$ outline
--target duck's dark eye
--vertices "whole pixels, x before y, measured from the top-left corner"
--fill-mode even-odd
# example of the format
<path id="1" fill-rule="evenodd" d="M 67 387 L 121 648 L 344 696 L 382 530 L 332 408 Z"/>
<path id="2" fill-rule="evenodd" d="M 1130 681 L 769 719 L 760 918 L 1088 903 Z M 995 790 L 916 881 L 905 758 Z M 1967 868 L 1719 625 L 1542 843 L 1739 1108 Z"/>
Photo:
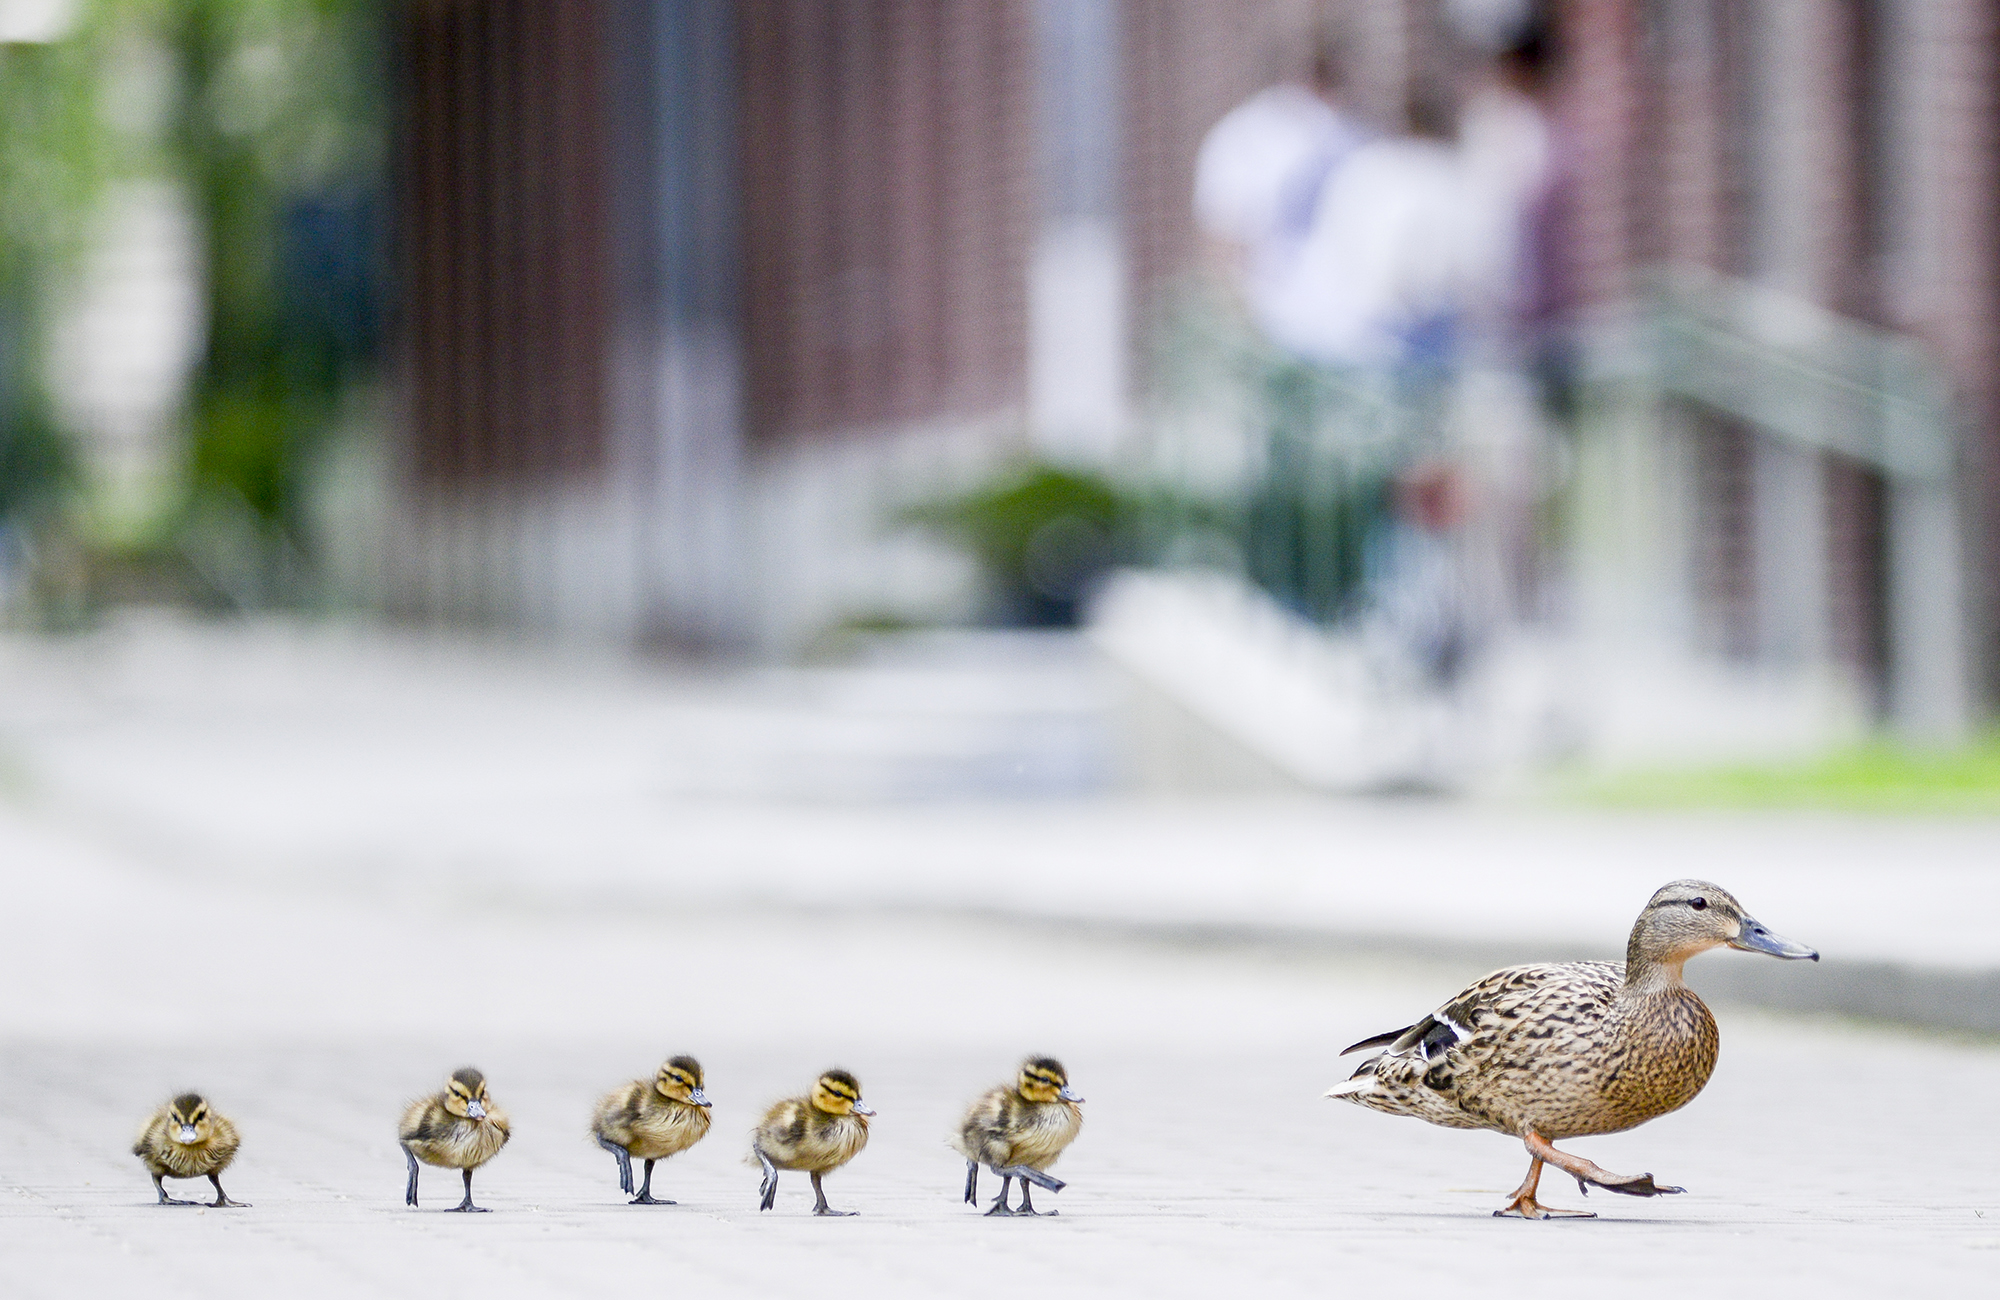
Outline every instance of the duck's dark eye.
<path id="1" fill-rule="evenodd" d="M 1703 910 L 1707 908 L 1708 904 L 1706 899 L 1701 897 L 1697 897 L 1691 900 L 1690 906 L 1696 910 Z"/>

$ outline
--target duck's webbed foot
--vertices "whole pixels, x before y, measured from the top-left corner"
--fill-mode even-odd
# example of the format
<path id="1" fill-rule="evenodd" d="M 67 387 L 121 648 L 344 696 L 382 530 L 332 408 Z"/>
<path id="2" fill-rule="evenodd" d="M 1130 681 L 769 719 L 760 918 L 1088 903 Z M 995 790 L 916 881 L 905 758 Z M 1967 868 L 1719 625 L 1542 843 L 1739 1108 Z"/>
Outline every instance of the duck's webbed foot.
<path id="1" fill-rule="evenodd" d="M 777 1170 L 770 1160 L 760 1151 L 755 1151 L 763 1170 L 763 1174 L 759 1189 L 759 1211 L 768 1211 L 774 1207 L 777 1184 Z"/>
<path id="2" fill-rule="evenodd" d="M 815 1216 L 832 1217 L 850 1217 L 856 1215 L 857 1211 L 839 1211 L 831 1209 L 826 1201 L 821 1180 L 822 1176 L 819 1172 L 813 1172 L 810 1177 L 815 1192 L 816 1202 L 813 1212 Z"/>
<path id="3" fill-rule="evenodd" d="M 1621 1175 L 1610 1172 L 1588 1160 L 1557 1150 L 1538 1134 L 1531 1131 L 1524 1135 L 1524 1141 L 1531 1155 L 1562 1170 L 1576 1180 L 1581 1191 L 1587 1195 L 1590 1186 L 1595 1185 L 1620 1194 L 1644 1197 L 1684 1193 L 1685 1188 L 1657 1184 L 1650 1173 L 1638 1175 Z"/>
<path id="4" fill-rule="evenodd" d="M 1044 1212 L 1038 1211 L 1033 1207 L 1031 1199 L 1031 1180 L 1022 1177 L 1020 1186 L 1021 1192 L 1020 1204 L 1013 1211 L 1015 1215 L 1035 1216 L 1040 1217 L 1059 1215 L 1059 1211 L 1054 1209 Z"/>
<path id="5" fill-rule="evenodd" d="M 469 1168 L 462 1171 L 464 1183 L 464 1198 L 461 1203 L 447 1212 L 459 1212 L 480 1213 L 489 1212 L 487 1207 L 479 1207 L 473 1203 L 471 1190 L 472 1180 L 472 1172 Z"/>
<path id="6" fill-rule="evenodd" d="M 200 1202 L 169 1197 L 164 1188 L 162 1177 L 155 1175 L 153 1180 L 158 1198 L 158 1204 L 164 1206 L 194 1206 Z"/>
<path id="7" fill-rule="evenodd" d="M 643 1182 L 637 1194 L 628 1204 L 639 1205 L 674 1205 L 678 1203 L 672 1200 L 653 1197 L 650 1191 L 650 1184 L 656 1159 L 645 1160 Z M 625 1190 L 631 1191 L 629 1185 Z"/>
<path id="8" fill-rule="evenodd" d="M 223 1208 L 227 1207 L 242 1208 L 250 1208 L 249 1204 L 236 1201 L 228 1197 L 224 1191 L 217 1175 L 212 1174 L 208 1176 L 216 1192 L 216 1199 L 210 1203 L 210 1208 Z"/>
<path id="9" fill-rule="evenodd" d="M 1002 1186 L 1000 1192 L 986 1213 L 987 1216 L 1011 1216 L 1014 1212 L 1008 1204 L 1012 1183 L 1012 1175 L 1002 1175 Z"/>
<path id="10" fill-rule="evenodd" d="M 1617 1175 L 1598 1169 L 1598 1177 L 1587 1179 L 1578 1177 L 1579 1186 L 1587 1191 L 1588 1182 L 1617 1193 L 1643 1197 L 1686 1193 L 1683 1187 L 1657 1184 L 1650 1173 L 1633 1176 Z"/>
<path id="11" fill-rule="evenodd" d="M 1522 1184 L 1516 1189 L 1507 1205 L 1493 1212 L 1494 1217 L 1520 1217 L 1524 1219 L 1541 1220 L 1556 1218 L 1595 1218 L 1594 1212 L 1556 1209 L 1541 1205 L 1535 1197 L 1544 1161 L 1541 1157 L 1532 1158 L 1530 1169 Z"/>

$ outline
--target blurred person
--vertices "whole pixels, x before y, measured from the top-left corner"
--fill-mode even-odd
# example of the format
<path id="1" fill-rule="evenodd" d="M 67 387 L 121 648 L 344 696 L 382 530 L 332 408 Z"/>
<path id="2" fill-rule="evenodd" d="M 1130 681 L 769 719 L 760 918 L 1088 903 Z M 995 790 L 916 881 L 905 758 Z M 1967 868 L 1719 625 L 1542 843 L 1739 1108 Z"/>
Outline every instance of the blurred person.
<path id="1" fill-rule="evenodd" d="M 1198 225 L 1218 245 L 1231 285 L 1247 314 L 1266 334 L 1271 300 L 1285 296 L 1302 246 L 1313 225 L 1317 208 L 1328 181 L 1368 135 L 1344 102 L 1344 73 L 1340 53 L 1329 39 L 1318 40 L 1307 82 L 1283 81 L 1261 90 L 1224 116 L 1206 135 L 1197 153 L 1193 205 Z"/>
<path id="2" fill-rule="evenodd" d="M 1494 603 L 1522 613 L 1547 612 L 1556 593 L 1551 568 L 1556 550 L 1544 533 L 1551 499 L 1567 475 L 1568 439 L 1576 412 L 1576 363 L 1568 325 L 1574 294 L 1567 252 L 1571 150 L 1557 110 L 1560 51 L 1556 28 L 1540 7 L 1528 8 L 1507 31 L 1462 116 L 1462 145 L 1471 204 L 1475 295 L 1471 308 L 1482 395 L 1473 437 L 1490 508 L 1480 522 Z"/>
<path id="3" fill-rule="evenodd" d="M 1470 218 L 1471 193 L 1456 140 L 1458 124 L 1442 87 L 1425 84 L 1412 91 L 1406 106 L 1404 132 L 1359 144 L 1323 183 L 1311 222 L 1282 290 L 1267 300 L 1265 325 L 1273 340 L 1298 355 L 1325 364 L 1404 373 L 1444 369 L 1452 365 L 1461 316 L 1468 300 L 1478 223 Z"/>

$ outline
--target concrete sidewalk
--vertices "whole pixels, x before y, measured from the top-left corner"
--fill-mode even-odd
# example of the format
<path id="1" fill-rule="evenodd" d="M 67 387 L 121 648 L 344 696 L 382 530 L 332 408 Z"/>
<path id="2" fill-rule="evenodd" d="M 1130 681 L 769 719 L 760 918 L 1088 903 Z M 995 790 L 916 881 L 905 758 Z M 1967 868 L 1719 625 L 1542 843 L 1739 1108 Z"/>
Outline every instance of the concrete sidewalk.
<path id="1" fill-rule="evenodd" d="M 2000 1156 L 1987 1100 L 2000 1086 L 2000 1047 L 1722 1009 L 1723 1060 L 1711 1085 L 1688 1109 L 1631 1132 L 1574 1145 L 1607 1168 L 1655 1171 L 1687 1195 L 1639 1202 L 1544 1184 L 1551 1203 L 1598 1209 L 1598 1221 L 1532 1224 L 1489 1217 L 1526 1164 L 1518 1143 L 1387 1118 L 1322 1100 L 1343 1043 L 1422 1013 L 1463 979 L 1452 965 L 1191 945 L 955 919 L 562 898 L 550 881 L 529 905 L 475 885 L 376 893 L 276 876 L 233 880 L 0 808 L 10 934 L 0 958 L 0 1271 L 8 1297 L 592 1296 L 661 1288 L 699 1296 L 1315 1296 L 1441 1280 L 1504 1300 L 1562 1289 L 1650 1296 L 1728 1283 L 1772 1295 L 1974 1294 L 1990 1281 L 2000 1225 L 1991 1172 Z M 1060 1054 L 1087 1098 L 1085 1132 L 1058 1169 L 1070 1187 L 1038 1202 L 1058 1219 L 989 1221 L 958 1201 L 964 1167 L 943 1141 L 958 1108 L 1030 1050 Z M 835 1062 L 856 1071 L 879 1114 L 868 1150 L 828 1183 L 831 1200 L 861 1218 L 812 1220 L 804 1185 L 788 1176 L 773 1214 L 757 1214 L 744 1136 L 761 1107 Z M 610 1160 L 583 1135 L 591 1099 L 679 1050 L 701 1056 L 718 1109 L 710 1139 L 657 1171 L 671 1209 L 623 1206 Z M 450 1177 L 427 1171 L 424 1209 L 405 1210 L 393 1125 L 401 1102 L 465 1062 L 484 1067 L 517 1135 L 475 1184 L 491 1215 L 452 1216 Z M 200 1087 L 242 1126 L 246 1146 L 225 1184 L 250 1210 L 160 1209 L 127 1145 L 146 1108 L 179 1088 Z"/>
<path id="2" fill-rule="evenodd" d="M 992 916 L 1194 938 L 1439 957 L 1469 968 L 1543 957 L 1618 954 L 1634 914 L 1660 882 L 1691 874 L 1723 883 L 1772 928 L 1820 948 L 1827 960 L 1805 970 L 1735 953 L 1704 958 L 1691 971 L 1698 986 L 1740 1001 L 2000 1033 L 2000 819 L 1618 813 L 1423 801 L 1336 801 L 1301 795 L 1151 796 L 1120 790 L 1126 687 L 1078 641 L 1047 637 L 922 640 L 839 668 L 712 675 L 339 628 L 135 622 L 79 641 L 0 641 L 0 752 L 16 804 L 36 819 L 206 879 L 338 886 L 388 900 L 413 894 L 644 909 L 771 906 Z"/>

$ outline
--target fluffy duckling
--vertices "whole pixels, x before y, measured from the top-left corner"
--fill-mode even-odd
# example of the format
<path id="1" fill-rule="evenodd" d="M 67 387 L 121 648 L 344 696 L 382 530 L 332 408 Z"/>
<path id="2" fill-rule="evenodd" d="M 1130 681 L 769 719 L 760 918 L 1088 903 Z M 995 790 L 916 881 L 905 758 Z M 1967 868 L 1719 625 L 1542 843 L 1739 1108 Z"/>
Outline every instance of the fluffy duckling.
<path id="1" fill-rule="evenodd" d="M 810 1095 L 784 1100 L 772 1106 L 753 1133 L 753 1153 L 762 1167 L 760 1211 L 774 1207 L 778 1170 L 808 1171 L 816 1198 L 815 1216 L 848 1216 L 857 1212 L 830 1210 L 822 1186 L 823 1175 L 844 1165 L 864 1148 L 868 1140 L 868 1118 L 877 1112 L 862 1102 L 860 1085 L 853 1075 L 837 1068 L 821 1075 Z"/>
<path id="2" fill-rule="evenodd" d="M 1023 1061 L 1015 1086 L 997 1086 L 974 1101 L 961 1122 L 952 1144 L 968 1159 L 964 1202 L 976 1205 L 978 1170 L 983 1163 L 1004 1180 L 1000 1192 L 988 1215 L 1038 1214 L 1031 1204 L 1030 1183 L 1058 1193 L 1067 1184 L 1045 1173 L 1077 1135 L 1081 1126 L 1080 1097 L 1069 1086 L 1064 1066 L 1052 1058 L 1038 1057 Z M 1021 1179 L 1021 1201 L 1018 1209 L 1008 1209 L 1009 1188 L 1015 1178 Z"/>
<path id="3" fill-rule="evenodd" d="M 229 1120 L 214 1111 L 202 1095 L 188 1091 L 159 1107 L 148 1119 L 133 1147 L 133 1154 L 140 1159 L 152 1177 L 160 1205 L 189 1206 L 200 1202 L 169 1198 L 161 1180 L 168 1176 L 184 1179 L 206 1177 L 215 1188 L 216 1199 L 209 1204 L 215 1208 L 248 1206 L 227 1197 L 218 1176 L 232 1161 L 240 1145 L 239 1132 Z"/>
<path id="4" fill-rule="evenodd" d="M 635 1080 L 609 1093 L 598 1102 L 591 1129 L 598 1143 L 616 1158 L 622 1192 L 633 1194 L 631 1159 L 636 1156 L 644 1160 L 644 1182 L 630 1205 L 672 1205 L 676 1202 L 653 1198 L 649 1189 L 655 1163 L 689 1148 L 706 1136 L 710 1126 L 710 1102 L 703 1089 L 704 1075 L 699 1062 L 690 1056 L 678 1056 L 661 1065 L 653 1081 Z"/>
<path id="5" fill-rule="evenodd" d="M 1719 1039 L 1715 1018 L 1681 977 L 1686 960 L 1718 945 L 1790 959 L 1819 959 L 1814 950 L 1771 933 L 1719 885 L 1680 879 L 1657 890 L 1630 931 L 1627 961 L 1551 963 L 1508 967 L 1485 977 L 1412 1026 L 1375 1036 L 1345 1050 L 1381 1049 L 1326 1095 L 1386 1113 L 1413 1116 L 1443 1127 L 1493 1130 L 1521 1138 L 1531 1159 L 1527 1177 L 1496 1216 L 1534 1219 L 1592 1216 L 1542 1206 L 1535 1197 L 1544 1162 L 1569 1173 L 1585 1193 L 1591 1184 L 1622 1194 L 1650 1197 L 1684 1190 L 1656 1184 L 1650 1174 L 1620 1176 L 1553 1147 L 1554 1140 L 1624 1131 L 1687 1104 L 1704 1087 L 1716 1063 Z"/>
<path id="6" fill-rule="evenodd" d="M 419 1163 L 461 1169 L 464 1183 L 464 1200 L 452 1210 L 459 1212 L 486 1212 L 471 1201 L 472 1172 L 494 1158 L 510 1139 L 508 1116 L 490 1100 L 484 1075 L 470 1066 L 453 1072 L 444 1090 L 409 1104 L 398 1127 L 399 1142 L 408 1160 L 407 1205 L 418 1206 Z"/>

